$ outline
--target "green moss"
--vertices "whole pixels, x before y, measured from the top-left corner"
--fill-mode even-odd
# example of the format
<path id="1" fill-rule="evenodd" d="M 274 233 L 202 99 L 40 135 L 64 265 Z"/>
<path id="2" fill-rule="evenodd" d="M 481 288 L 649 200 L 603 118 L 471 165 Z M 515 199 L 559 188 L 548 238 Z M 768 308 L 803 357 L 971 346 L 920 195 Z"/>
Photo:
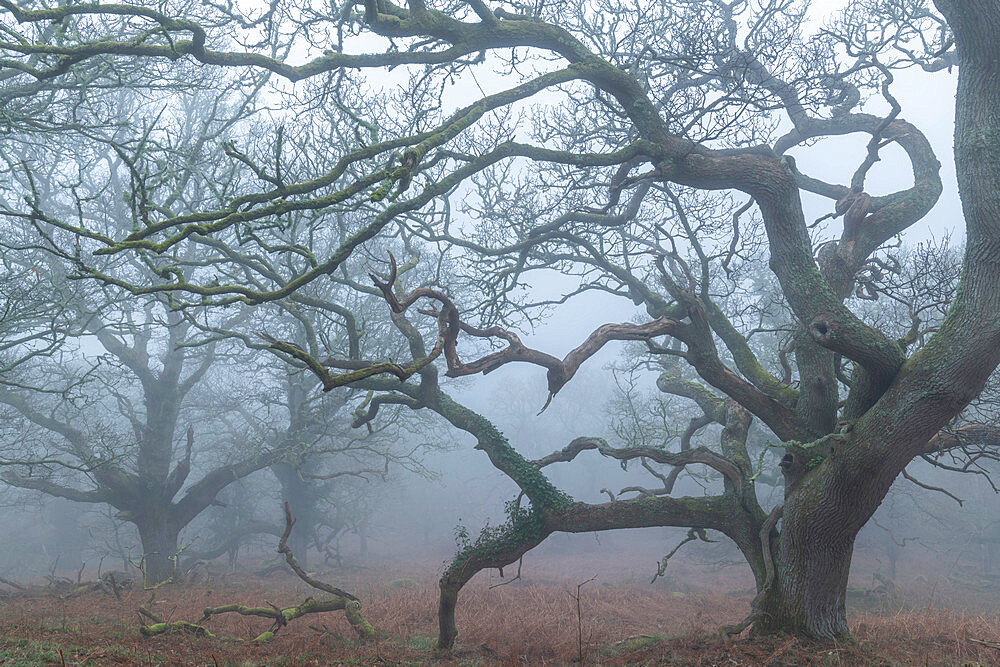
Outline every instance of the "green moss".
<path id="1" fill-rule="evenodd" d="M 384 200 L 391 190 L 395 182 L 392 178 L 385 180 L 376 190 L 371 193 L 369 200 L 374 203 Z"/>
<path id="2" fill-rule="evenodd" d="M 375 636 L 375 631 L 372 625 L 362 617 L 360 610 L 361 606 L 359 602 L 354 601 L 347 604 L 345 610 L 346 617 L 349 622 L 359 634 L 362 640 L 366 640 Z"/>
<path id="3" fill-rule="evenodd" d="M 432 635 L 414 635 L 409 641 L 410 646 L 415 650 L 422 651 L 430 651 L 436 649 L 437 637 Z"/>
<path id="4" fill-rule="evenodd" d="M 523 544 L 534 541 L 542 537 L 545 530 L 541 512 L 518 508 L 512 511 L 507 522 L 495 527 L 485 526 L 474 542 L 470 541 L 463 526 L 457 532 L 459 551 L 449 569 L 461 569 L 471 560 L 479 558 L 496 558 L 516 550 Z"/>
<path id="5" fill-rule="evenodd" d="M 511 446 L 501 431 L 494 426 L 489 420 L 457 403 L 443 392 L 438 395 L 439 412 L 455 426 L 472 434 L 478 439 L 477 448 L 486 452 L 494 465 L 512 479 L 524 492 L 536 509 L 568 509 L 573 503 L 572 497 L 555 487 L 535 464 L 526 459 Z"/>
<path id="6" fill-rule="evenodd" d="M 257 644 L 262 644 L 267 642 L 274 638 L 274 632 L 266 631 L 254 638 L 253 642 Z"/>
<path id="7" fill-rule="evenodd" d="M 178 631 L 188 631 L 200 636 L 211 638 L 215 638 L 215 635 L 202 626 L 195 623 L 184 621 L 177 621 L 168 623 L 157 623 L 146 626 L 140 626 L 139 630 L 142 635 L 147 638 L 162 634 Z"/>

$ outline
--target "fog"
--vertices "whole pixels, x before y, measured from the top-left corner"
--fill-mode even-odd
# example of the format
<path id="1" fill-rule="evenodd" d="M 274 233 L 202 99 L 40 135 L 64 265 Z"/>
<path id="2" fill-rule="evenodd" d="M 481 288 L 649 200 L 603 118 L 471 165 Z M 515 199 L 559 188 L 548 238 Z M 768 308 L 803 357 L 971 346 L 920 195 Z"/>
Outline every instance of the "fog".
<path id="1" fill-rule="evenodd" d="M 513 3 L 504 1 L 129 3 L 122 5 L 0 3 L 0 542 L 0 636 L 0 662 L 199 664 L 232 664 L 466 661 L 476 664 L 717 664 L 803 664 L 822 654 L 829 664 L 989 661 L 1000 646 L 998 478 L 1000 471 L 1000 237 L 997 230 L 996 6 L 915 0 Z"/>

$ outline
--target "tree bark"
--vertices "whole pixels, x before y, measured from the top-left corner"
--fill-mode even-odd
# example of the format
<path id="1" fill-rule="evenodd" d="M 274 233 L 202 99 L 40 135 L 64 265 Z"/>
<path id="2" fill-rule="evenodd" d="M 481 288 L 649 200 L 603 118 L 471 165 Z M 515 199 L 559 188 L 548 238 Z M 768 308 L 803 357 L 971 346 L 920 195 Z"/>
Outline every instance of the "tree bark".
<path id="1" fill-rule="evenodd" d="M 457 604 L 458 594 L 464 584 L 448 581 L 443 576 L 439 585 L 440 590 L 438 614 L 439 626 L 439 634 L 436 646 L 438 650 L 451 650 L 458 633 L 455 617 L 455 612 Z"/>
<path id="2" fill-rule="evenodd" d="M 781 528 L 776 550 L 775 577 L 770 586 L 765 585 L 755 609 L 754 629 L 756 633 L 782 633 L 824 639 L 842 639 L 850 636 L 846 615 L 846 593 L 854 545 L 857 535 L 881 503 L 899 471 L 884 467 L 858 465 L 850 453 L 853 448 L 878 445 L 857 438 L 855 434 L 836 434 L 817 441 L 808 449 L 789 449 L 782 466 L 787 481 Z"/>
<path id="3" fill-rule="evenodd" d="M 1000 28 L 1000 13 L 994 0 L 935 0 L 955 34 L 959 64 L 955 141 L 956 166 L 967 232 L 966 254 L 961 283 L 944 324 L 932 340 L 910 358 L 875 405 L 862 413 L 851 437 L 830 450 L 830 461 L 802 478 L 800 487 L 788 489 L 780 541 L 776 582 L 759 600 L 756 632 L 778 631 L 821 638 L 848 637 L 845 603 L 848 574 L 856 535 L 884 497 L 893 480 L 936 432 L 977 396 L 1000 359 L 998 252 L 1000 245 L 1000 139 L 1000 73 L 995 64 L 1000 53 L 995 36 Z"/>
<path id="4" fill-rule="evenodd" d="M 780 543 L 775 582 L 771 588 L 764 591 L 757 605 L 753 629 L 754 634 L 772 634 L 777 633 L 826 639 L 844 639 L 850 636 L 846 615 L 846 593 L 854 542 L 854 536 L 829 538 L 829 532 L 820 525 L 807 526 L 805 530 L 785 524 Z"/>
<path id="5" fill-rule="evenodd" d="M 178 552 L 178 540 L 179 530 L 166 521 L 149 520 L 137 523 L 139 533 L 143 551 L 144 585 L 149 586 L 155 586 L 173 578 L 176 573 L 176 560 Z"/>

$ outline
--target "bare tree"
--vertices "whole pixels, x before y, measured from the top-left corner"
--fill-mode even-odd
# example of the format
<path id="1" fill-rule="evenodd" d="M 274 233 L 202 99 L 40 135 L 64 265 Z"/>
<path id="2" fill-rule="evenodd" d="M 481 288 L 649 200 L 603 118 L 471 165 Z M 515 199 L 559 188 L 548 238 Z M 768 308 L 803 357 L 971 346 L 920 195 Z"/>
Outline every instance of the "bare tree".
<path id="1" fill-rule="evenodd" d="M 8 467 L 2 477 L 6 483 L 79 502 L 108 504 L 118 510 L 117 518 L 136 525 L 142 544 L 145 575 L 153 585 L 173 576 L 180 531 L 214 501 L 225 486 L 274 462 L 284 454 L 283 450 L 248 447 L 239 458 L 206 472 L 201 478 L 189 484 L 196 441 L 195 427 L 189 426 L 182 442 L 178 442 L 178 428 L 189 392 L 201 382 L 217 358 L 214 348 L 191 349 L 182 346 L 190 328 L 176 312 L 165 316 L 167 326 L 159 327 L 155 306 L 148 307 L 144 314 L 126 313 L 119 322 L 109 318 L 114 313 L 90 317 L 88 330 L 100 343 L 111 367 L 93 375 L 89 401 L 49 400 L 35 391 L 4 388 L 0 393 L 0 402 L 11 407 L 34 428 L 30 433 L 39 444 L 37 454 L 28 453 L 26 462 Z"/>
<path id="2" fill-rule="evenodd" d="M 382 487 L 372 482 L 386 482 L 390 474 L 402 470 L 426 473 L 419 460 L 425 444 L 413 440 L 413 434 L 400 426 L 398 418 L 385 418 L 375 427 L 365 430 L 352 430 L 351 403 L 359 400 L 354 392 L 343 389 L 334 395 L 322 393 L 316 378 L 312 374 L 288 373 L 275 400 L 287 413 L 274 422 L 263 421 L 258 415 L 269 413 L 249 402 L 236 407 L 261 438 L 274 441 L 272 448 L 285 452 L 285 456 L 270 465 L 271 472 L 280 485 L 280 496 L 297 513 L 296 526 L 290 533 L 289 543 L 301 564 L 306 567 L 310 546 L 327 555 L 337 553 L 332 544 L 345 532 L 363 530 L 371 518 L 365 509 Z M 336 493 L 349 480 L 361 480 L 364 484 Z M 278 372 L 289 370 L 286 362 L 279 362 Z M 268 526 L 265 531 L 273 534 L 279 526 Z M 236 526 L 235 531 L 246 533 Z"/>
<path id="3" fill-rule="evenodd" d="M 509 563 L 553 530 L 593 530 L 602 526 L 679 525 L 720 530 L 735 540 L 753 566 L 760 590 L 751 618 L 756 629 L 828 637 L 846 636 L 845 591 L 854 539 L 896 478 L 915 457 L 963 447 L 996 445 L 996 429 L 973 422 L 942 432 L 980 392 L 1000 360 L 998 101 L 996 67 L 1000 10 L 990 1 L 856 2 L 818 34 L 807 36 L 805 2 L 562 3 L 524 8 L 507 3 L 367 0 L 338 10 L 277 4 L 257 16 L 210 4 L 177 11 L 142 5 L 67 5 L 30 9 L 2 0 L 4 26 L 18 36 L 2 43 L 4 75 L 30 81 L 54 79 L 103 55 L 161 63 L 184 57 L 212 68 L 245 67 L 308 83 L 304 102 L 289 95 L 301 132 L 280 130 L 247 148 L 225 147 L 239 185 L 216 193 L 190 213 L 156 205 L 157 184 L 135 169 L 135 229 L 109 234 L 49 210 L 38 197 L 6 214 L 54 231 L 45 241 L 86 275 L 138 293 L 167 291 L 199 305 L 307 300 L 312 280 L 334 277 L 379 234 L 453 248 L 452 262 L 472 267 L 397 293 L 397 270 L 375 280 L 410 348 L 405 362 L 364 357 L 358 340 L 347 357 L 329 359 L 275 338 L 273 348 L 314 370 L 326 389 L 351 384 L 387 391 L 369 401 L 370 416 L 385 404 L 430 408 L 475 437 L 494 465 L 517 482 L 532 508 L 514 510 L 511 527 L 458 559 L 442 579 L 441 648 L 453 644 L 453 602 L 470 571 Z M 487 372 L 509 362 L 526 362 L 545 367 L 553 396 L 596 351 L 612 340 L 649 340 L 654 350 L 690 366 L 707 387 L 663 383 L 724 425 L 720 453 L 695 447 L 681 452 L 622 452 L 593 440 L 576 441 L 550 460 L 566 460 L 591 447 L 609 456 L 711 466 L 726 480 L 723 494 L 696 500 L 663 496 L 597 505 L 574 503 L 487 423 L 442 393 L 432 361 L 444 357 L 451 377 Z M 955 154 L 967 236 L 961 281 L 941 326 L 916 351 L 858 316 L 846 301 L 869 278 L 877 249 L 926 215 L 942 191 L 937 159 L 922 132 L 906 120 L 892 90 L 894 71 L 916 65 L 929 72 L 958 67 Z M 763 246 L 793 324 L 794 359 L 786 347 L 786 375 L 758 359 L 737 314 L 727 312 L 711 278 L 747 249 L 737 241 L 721 250 L 691 213 L 702 199 L 694 192 L 741 193 L 761 217 Z M 508 324 L 531 313 L 517 297 L 527 271 L 564 270 L 583 276 L 578 293 L 598 289 L 632 300 L 647 312 L 646 322 L 602 325 L 564 359 L 525 346 Z M 744 439 L 751 415 L 768 427 L 781 442 L 785 497 L 782 509 L 764 515 L 754 498 Z M 836 185 L 800 173 L 788 152 L 818 138 L 867 134 L 869 148 Z M 514 84 L 446 114 L 438 94 L 451 80 L 485 63 Z M 911 165 L 913 187 L 875 197 L 865 192 L 870 171 L 888 145 L 899 145 Z M 817 253 L 802 208 L 803 192 L 827 198 L 843 224 Z M 353 69 L 412 66 L 405 94 L 367 89 Z M 281 242 L 290 212 L 336 228 L 314 246 Z M 156 259 L 162 280 L 146 280 L 92 261 L 92 254 Z M 323 115 L 339 117 L 347 135 L 316 157 L 308 148 Z M 429 350 L 404 314 L 422 299 L 431 299 L 436 338 Z M 507 345 L 475 361 L 463 361 L 456 346 L 460 335 Z M 213 248 L 217 259 L 185 274 L 179 249 L 194 244 Z M 525 102 L 546 93 L 557 98 L 528 125 L 517 124 Z M 66 41 L 52 47 L 41 32 L 57 21 L 73 26 Z M 286 176 L 291 157 L 320 168 L 307 178 Z M 373 34 L 386 50 L 359 54 L 353 47 Z M 468 193 L 461 185 L 480 185 L 457 221 L 455 200 Z M 731 238 L 740 233 L 742 202 L 732 202 Z M 874 94 L 889 110 L 876 115 L 863 101 Z M 283 57 L 299 46 L 309 55 L 294 66 Z M 92 16 L 109 22 L 112 36 L 92 29 Z M 457 301 L 440 288 L 446 280 L 464 298 Z M 658 222 L 676 215 L 675 234 Z M 225 41 L 219 24 L 238 36 Z"/>

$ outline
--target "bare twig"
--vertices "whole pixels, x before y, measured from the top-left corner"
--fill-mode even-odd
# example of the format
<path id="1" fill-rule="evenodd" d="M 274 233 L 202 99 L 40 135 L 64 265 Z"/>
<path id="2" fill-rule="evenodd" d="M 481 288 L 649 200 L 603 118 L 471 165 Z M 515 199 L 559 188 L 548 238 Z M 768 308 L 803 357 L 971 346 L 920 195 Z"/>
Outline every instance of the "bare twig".
<path id="1" fill-rule="evenodd" d="M 513 578 L 493 584 L 488 587 L 491 590 L 495 588 L 509 584 L 521 579 L 521 575 L 523 562 L 523 553 L 518 561 L 518 566 L 516 574 Z M 500 568 L 500 576 L 503 577 L 503 572 Z"/>
<path id="2" fill-rule="evenodd" d="M 930 485 L 922 482 L 912 476 L 904 469 L 902 472 L 902 476 L 909 481 L 922 488 L 933 491 L 939 492 L 953 499 L 962 507 L 965 501 L 943 488 Z"/>
<path id="3" fill-rule="evenodd" d="M 672 549 L 669 553 L 665 555 L 657 566 L 657 570 L 650 582 L 652 585 L 659 577 L 664 576 L 669 559 L 675 555 L 681 547 L 688 543 L 699 539 L 704 542 L 709 543 L 716 542 L 716 540 L 712 540 L 708 538 L 704 530 L 700 528 L 690 528 L 686 537 Z"/>
<path id="4" fill-rule="evenodd" d="M 581 590 L 583 586 L 595 580 L 599 576 L 595 574 L 594 576 L 584 581 L 577 584 L 576 589 L 576 595 L 570 594 L 576 602 L 577 621 L 578 629 L 578 653 L 577 662 L 582 665 L 584 660 L 583 647 L 582 624 Z"/>

